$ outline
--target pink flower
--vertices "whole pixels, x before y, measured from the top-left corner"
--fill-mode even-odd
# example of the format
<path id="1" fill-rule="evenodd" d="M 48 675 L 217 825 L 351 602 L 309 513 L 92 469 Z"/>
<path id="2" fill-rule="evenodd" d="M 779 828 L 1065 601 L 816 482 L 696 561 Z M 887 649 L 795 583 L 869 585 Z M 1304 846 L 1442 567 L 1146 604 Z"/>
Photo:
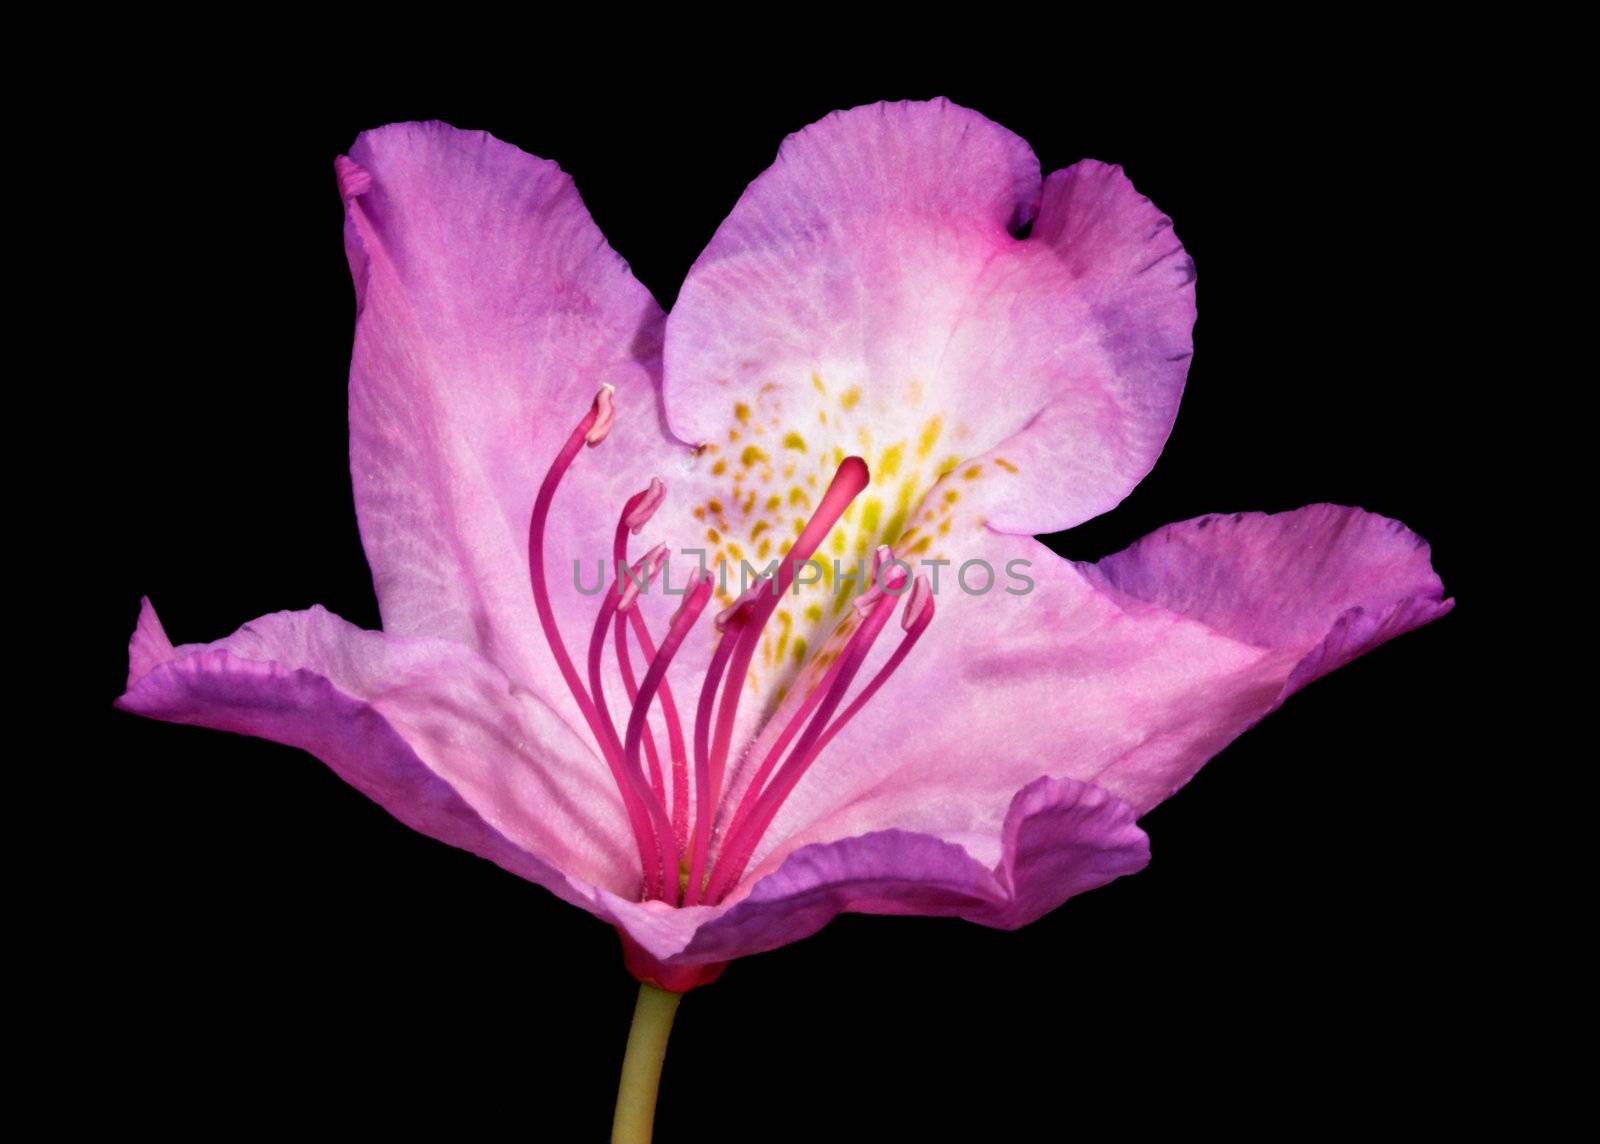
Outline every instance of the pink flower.
<path id="1" fill-rule="evenodd" d="M 385 630 L 363 632 L 321 609 L 265 616 L 213 645 L 172 646 L 147 602 L 131 644 L 125 710 L 271 738 L 309 750 L 411 827 L 490 859 L 617 927 L 634 975 L 676 991 L 712 979 L 728 961 L 806 937 L 842 911 L 950 915 L 1011 929 L 1149 860 L 1138 818 L 1185 783 L 1224 745 L 1313 679 L 1450 610 L 1423 542 L 1397 522 L 1336 505 L 1175 523 L 1096 565 L 1066 562 L 1032 539 L 1110 510 L 1151 469 L 1173 424 L 1190 356 L 1195 273 L 1169 223 L 1115 168 L 1087 161 L 1044 178 L 1024 141 L 971 111 L 940 102 L 858 107 L 795 134 L 714 236 L 668 319 L 603 239 L 565 174 L 495 139 L 434 124 L 399 124 L 365 134 L 337 165 L 359 311 L 350 383 L 352 480 Z M 814 553 L 826 563 L 817 584 L 786 558 L 775 582 L 738 599 L 737 566 Z M 597 591 L 596 566 L 631 560 L 640 586 Z M 871 563 L 874 586 L 840 578 L 831 561 Z M 687 549 L 736 574 L 726 588 Z M 668 549 L 627 550 L 640 529 Z"/>

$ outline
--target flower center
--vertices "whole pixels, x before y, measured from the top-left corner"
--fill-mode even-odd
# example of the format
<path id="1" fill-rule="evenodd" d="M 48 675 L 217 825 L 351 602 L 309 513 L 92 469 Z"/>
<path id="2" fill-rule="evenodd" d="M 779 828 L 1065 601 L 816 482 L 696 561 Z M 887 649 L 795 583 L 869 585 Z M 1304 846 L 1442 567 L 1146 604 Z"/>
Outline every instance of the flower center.
<path id="1" fill-rule="evenodd" d="M 776 734 L 759 734 L 743 763 L 750 777 L 734 800 L 727 779 L 739 706 L 756 651 L 772 615 L 829 532 L 869 481 L 867 465 L 860 457 L 843 457 L 813 513 L 771 571 L 714 619 L 719 635 L 695 707 L 691 752 L 667 677 L 668 668 L 714 594 L 716 578 L 703 567 L 696 573 L 658 646 L 636 601 L 666 564 L 668 550 L 661 544 L 629 564 L 628 537 L 641 531 L 666 498 L 666 488 L 657 478 L 623 505 L 614 534 L 612 558 L 616 579 L 602 597 L 587 649 L 586 677 L 579 675 L 557 627 L 545 572 L 546 528 L 555 493 L 582 447 L 602 444 L 615 418 L 613 387 L 606 385 L 557 454 L 535 498 L 529 541 L 530 577 L 537 613 L 554 659 L 618 788 L 641 859 L 643 898 L 685 905 L 719 903 L 738 882 L 784 801 L 827 746 L 902 663 L 934 617 L 934 603 L 926 576 L 913 579 L 887 546 L 879 548 L 870 581 L 806 678 L 807 688 L 778 709 Z M 902 641 L 849 703 L 844 700 L 902 597 Z M 609 641 L 626 694 L 626 719 L 620 734 L 605 694 L 602 671 Z M 665 755 L 652 732 L 649 716 L 654 705 L 666 732 Z M 635 673 L 630 646 L 636 644 L 645 666 L 642 678 Z"/>

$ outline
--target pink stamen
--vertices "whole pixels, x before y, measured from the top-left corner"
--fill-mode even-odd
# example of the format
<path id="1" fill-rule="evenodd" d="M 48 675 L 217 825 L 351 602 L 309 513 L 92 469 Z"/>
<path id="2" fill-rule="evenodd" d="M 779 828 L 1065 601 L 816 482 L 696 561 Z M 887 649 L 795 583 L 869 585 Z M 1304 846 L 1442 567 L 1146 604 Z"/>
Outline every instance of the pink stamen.
<path id="1" fill-rule="evenodd" d="M 622 518 L 622 525 L 634 535 L 638 534 L 664 501 L 667 488 L 659 478 L 652 477 L 648 488 L 630 500 Z"/>
<path id="2" fill-rule="evenodd" d="M 710 833 L 714 807 L 709 767 L 709 748 L 710 728 L 716 692 L 749 614 L 749 601 L 754 598 L 748 593 L 716 618 L 716 626 L 723 634 L 715 649 L 704 680 L 696 710 L 694 752 L 696 801 L 694 839 L 691 855 L 689 876 L 685 891 L 685 905 L 699 904 L 710 846 Z"/>
<path id="3" fill-rule="evenodd" d="M 769 748 L 760 765 L 744 790 L 738 807 L 724 831 L 724 838 L 731 838 L 747 819 L 768 777 L 789 744 L 805 724 L 807 719 L 827 693 L 839 670 L 842 660 L 835 660 L 801 702 L 778 737 Z"/>
<path id="4" fill-rule="evenodd" d="M 625 618 L 624 622 L 612 624 L 619 672 L 622 678 L 630 710 L 637 698 L 638 686 L 628 650 L 627 623 Z M 644 752 L 653 788 L 658 798 L 665 802 L 667 798 L 662 777 L 663 771 L 651 729 L 647 722 L 643 740 Z M 653 652 L 645 651 L 646 662 Z M 639 617 L 636 610 L 627 615 Z M 678 840 L 681 849 L 683 840 L 679 835 Z"/>
<path id="5" fill-rule="evenodd" d="M 764 588 L 764 580 L 748 588 L 733 604 L 719 613 L 714 619 L 714 625 L 719 632 L 725 631 L 731 622 L 742 613 L 746 614 Z"/>
<path id="6" fill-rule="evenodd" d="M 715 579 L 708 573 L 701 573 L 699 580 L 673 617 L 667 634 L 645 673 L 629 719 L 625 742 L 626 757 L 631 766 L 637 770 L 639 752 L 648 709 L 665 676 L 666 671 L 694 623 L 699 618 L 712 594 Z M 675 879 L 680 868 L 680 858 L 670 836 L 662 841 L 671 848 L 671 870 Z M 672 888 L 672 898 L 677 898 L 677 887 L 675 883 Z"/>
<path id="7" fill-rule="evenodd" d="M 537 494 L 530 523 L 529 546 L 530 581 L 539 622 L 559 670 L 606 761 L 623 802 L 640 855 L 648 896 L 660 896 L 664 880 L 660 855 L 652 837 L 642 778 L 626 771 L 623 758 L 612 746 L 616 733 L 600 715 L 577 672 L 561 638 L 552 607 L 544 567 L 544 538 L 554 494 L 580 448 L 591 439 L 603 408 L 611 408 L 610 386 L 602 387 L 591 408 L 561 448 L 546 475 Z M 604 426 L 597 441 L 604 437 Z"/>
<path id="8" fill-rule="evenodd" d="M 932 621 L 932 590 L 927 575 L 918 575 L 915 579 L 905 608 L 902 613 L 902 629 L 908 632 L 919 623 L 925 628 L 927 623 Z M 925 608 L 930 609 L 925 620 L 922 614 Z"/>
<path id="9" fill-rule="evenodd" d="M 888 562 L 894 559 L 892 549 L 886 545 L 880 545 L 874 552 L 874 575 L 872 584 L 853 601 L 853 605 L 858 614 L 865 615 L 885 594 L 883 583 L 883 569 Z"/>
<path id="10" fill-rule="evenodd" d="M 666 725 L 672 772 L 671 815 L 676 842 L 681 853 L 686 847 L 688 830 L 688 775 L 683 730 L 669 682 L 663 677 L 659 693 L 662 712 Z M 616 647 L 620 669 L 631 706 L 637 699 L 638 690 L 636 686 L 623 623 L 615 626 Z M 631 622 L 641 653 L 647 663 L 655 656 L 656 650 L 643 617 L 638 609 L 631 609 L 625 616 Z M 644 749 L 653 769 L 660 766 L 648 722 L 644 734 Z"/>
<path id="11" fill-rule="evenodd" d="M 630 533 L 637 534 L 654 514 L 664 498 L 665 486 L 658 478 L 652 477 L 648 487 L 627 500 L 614 533 L 613 554 L 613 566 L 621 576 L 621 569 L 629 567 L 627 557 L 628 537 Z M 627 649 L 626 623 L 614 625 L 619 672 L 622 677 L 630 708 L 637 695 L 637 687 Z M 647 728 L 645 739 L 645 751 L 653 779 L 661 773 L 661 766 L 653 737 Z M 658 797 L 666 797 L 657 782 Z"/>
<path id="12" fill-rule="evenodd" d="M 728 749 L 747 674 L 762 632 L 773 611 L 796 577 L 799 565 L 809 559 L 851 502 L 869 484 L 870 476 L 865 461 L 852 455 L 842 462 L 813 515 L 796 539 L 787 556 L 781 560 L 775 578 L 766 581 L 767 590 L 756 594 L 729 666 L 719 707 L 710 758 L 711 801 L 715 803 L 720 795 L 726 768 Z"/>
<path id="13" fill-rule="evenodd" d="M 658 478 L 626 501 L 614 534 L 615 583 L 602 599 L 588 648 L 587 682 L 580 678 L 557 629 L 544 568 L 544 536 L 554 495 L 580 448 L 603 442 L 616 419 L 612 387 L 603 385 L 589 410 L 557 455 L 536 496 L 529 538 L 530 579 L 541 626 L 560 672 L 590 729 L 622 798 L 640 855 L 646 897 L 673 902 L 681 895 L 684 906 L 721 900 L 741 877 L 757 845 L 795 785 L 835 735 L 893 673 L 933 618 L 931 590 L 923 577 L 910 586 L 901 645 L 841 716 L 834 717 L 897 603 L 907 577 L 886 546 L 878 549 L 874 581 L 855 603 L 861 619 L 838 655 L 805 695 L 767 751 L 725 827 L 719 853 L 712 862 L 712 833 L 722 798 L 734 726 L 754 654 L 773 612 L 846 508 L 869 482 L 867 467 L 859 457 L 847 457 L 773 576 L 753 586 L 714 621 L 722 636 L 713 651 L 697 704 L 694 723 L 692 816 L 688 752 L 666 673 L 714 593 L 714 577 L 703 569 L 695 578 L 658 649 L 636 601 L 666 565 L 667 549 L 660 544 L 631 566 L 627 560 L 627 537 L 642 530 L 665 501 L 666 487 Z M 612 635 L 619 673 L 628 696 L 630 716 L 620 737 L 604 700 L 603 656 L 607 633 Z M 659 696 L 672 761 L 669 775 L 650 727 L 651 708 Z M 629 650 L 629 627 L 647 663 L 642 679 L 637 679 Z"/>
<path id="14" fill-rule="evenodd" d="M 590 447 L 596 446 L 602 442 L 610 431 L 614 418 L 614 409 L 613 396 L 616 387 L 603 383 L 595 399 L 596 417 L 585 435 L 585 443 Z"/>
<path id="15" fill-rule="evenodd" d="M 788 745 L 805 724 L 807 718 L 830 689 L 844 661 L 842 655 L 834 660 L 807 694 L 778 737 L 769 748 L 755 773 L 746 786 L 738 807 L 727 826 L 725 837 L 732 838 L 742 824 L 746 821 L 770 774 Z M 884 567 L 894 559 L 892 549 L 884 544 L 875 550 L 874 565 L 874 578 L 870 586 L 852 602 L 858 615 L 865 617 L 885 595 L 882 584 Z"/>
<path id="16" fill-rule="evenodd" d="M 623 577 L 620 586 L 620 594 L 616 606 L 617 612 L 625 612 L 629 610 L 641 591 L 651 583 L 667 559 L 668 550 L 665 544 L 658 544 L 648 552 L 634 568 L 631 574 Z"/>
<path id="17" fill-rule="evenodd" d="M 822 752 L 833 738 L 869 701 L 906 658 L 933 620 L 935 612 L 934 601 L 926 577 L 919 576 L 912 590 L 912 598 L 902 612 L 902 629 L 905 634 L 900 644 L 872 679 L 838 719 L 825 730 L 811 749 L 813 759 Z M 919 587 L 921 599 L 917 600 Z"/>
<path id="18" fill-rule="evenodd" d="M 604 597 L 591 636 L 587 660 L 589 683 L 598 713 L 604 724 L 614 749 L 620 754 L 623 747 L 616 734 L 605 699 L 602 672 L 602 657 L 605 638 L 616 614 L 651 581 L 666 559 L 667 551 L 665 545 L 658 545 L 643 557 L 629 570 L 625 564 L 618 562 L 618 579 L 613 590 Z M 652 749 L 649 755 L 651 787 L 659 803 L 665 806 L 665 787 L 659 760 Z M 655 818 L 655 807 L 650 806 L 651 815 Z"/>
<path id="19" fill-rule="evenodd" d="M 894 595 L 905 580 L 905 574 L 897 565 L 889 565 L 883 584 L 890 593 L 864 615 L 860 627 L 852 634 L 840 656 L 816 691 L 826 693 L 787 761 L 764 790 L 752 782 L 724 836 L 725 840 L 708 888 L 708 900 L 716 902 L 742 874 L 756 846 L 791 791 L 845 719 L 830 728 L 828 722 L 842 700 L 898 602 Z M 897 654 L 850 708 L 844 719 L 852 717 L 905 655 L 897 648 Z"/>
<path id="20" fill-rule="evenodd" d="M 664 679 L 660 691 L 662 713 L 666 722 L 672 774 L 671 815 L 674 836 L 681 852 L 685 844 L 687 833 L 687 763 L 680 720 L 669 684 Z M 652 477 L 649 486 L 626 502 L 614 536 L 613 563 L 619 569 L 626 566 L 628 535 L 639 533 L 665 500 L 666 487 L 659 478 Z M 628 648 L 627 621 L 615 625 L 615 649 L 630 708 L 637 697 L 637 687 Z M 622 608 L 631 624 L 646 662 L 656 653 L 647 624 L 636 608 Z M 647 723 L 644 738 L 644 751 L 653 777 L 661 772 L 661 762 L 654 738 Z M 664 803 L 668 800 L 665 791 L 658 789 L 658 796 Z"/>

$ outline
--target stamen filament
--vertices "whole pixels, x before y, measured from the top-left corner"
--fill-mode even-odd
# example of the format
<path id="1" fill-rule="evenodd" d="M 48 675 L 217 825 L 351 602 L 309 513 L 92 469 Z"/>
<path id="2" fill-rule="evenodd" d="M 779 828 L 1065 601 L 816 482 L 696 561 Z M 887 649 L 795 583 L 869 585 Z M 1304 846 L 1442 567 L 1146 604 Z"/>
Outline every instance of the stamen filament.
<path id="1" fill-rule="evenodd" d="M 752 783 L 739 810 L 744 819 L 730 826 L 707 892 L 708 901 L 719 901 L 743 873 L 759 841 L 802 776 L 839 729 L 860 710 L 903 659 L 932 618 L 931 597 L 924 609 L 926 619 L 917 622 L 890 660 L 837 721 L 829 723 L 899 601 L 894 596 L 905 579 L 905 573 L 891 564 L 884 583 L 888 593 L 866 614 L 819 691 L 826 687 L 826 694 L 787 761 L 749 809 L 756 786 Z"/>
<path id="2" fill-rule="evenodd" d="M 680 852 L 685 847 L 687 832 L 687 763 L 680 720 L 669 683 L 663 679 L 660 691 L 662 713 L 666 723 L 672 771 L 671 817 L 674 835 Z M 660 478 L 652 477 L 646 489 L 636 494 L 626 502 L 614 534 L 613 563 L 619 569 L 626 565 L 628 536 L 640 532 L 665 500 L 666 488 Z M 615 626 L 615 648 L 619 667 L 630 706 L 636 701 L 638 692 L 628 647 L 626 627 L 631 623 L 646 663 L 656 654 L 644 616 L 630 604 L 619 604 L 619 610 L 628 618 Z M 653 735 L 647 722 L 643 741 L 645 753 L 654 778 L 662 769 Z M 657 785 L 658 798 L 666 805 L 667 796 L 662 784 Z"/>
<path id="3" fill-rule="evenodd" d="M 630 716 L 625 739 L 626 757 L 630 766 L 637 771 L 640 745 L 649 707 L 664 678 L 668 666 L 711 597 L 714 580 L 709 573 L 703 573 L 672 619 L 667 635 L 653 657 L 642 681 Z M 665 845 L 670 848 L 671 862 L 669 868 L 675 876 L 679 866 L 679 857 L 668 823 Z M 674 880 L 671 898 L 677 898 L 677 887 Z"/>
<path id="4" fill-rule="evenodd" d="M 540 624 L 554 660 L 606 762 L 623 803 L 641 860 L 644 896 L 689 906 L 722 900 L 742 875 L 761 838 L 808 767 L 903 661 L 933 617 L 931 593 L 919 577 L 902 618 L 907 634 L 892 656 L 842 714 L 835 717 L 881 631 L 895 611 L 906 574 L 891 565 L 892 552 L 880 547 L 874 584 L 855 602 L 860 619 L 854 631 L 840 630 L 845 645 L 797 705 L 769 747 L 724 828 L 714 862 L 712 833 L 723 796 L 739 706 L 765 627 L 809 560 L 871 477 L 860 457 L 847 457 L 775 571 L 716 618 L 722 637 L 713 650 L 697 703 L 693 733 L 693 800 L 684 731 L 667 677 L 669 667 L 710 602 L 716 581 L 710 570 L 699 571 L 658 648 L 636 599 L 665 564 L 666 548 L 660 544 L 631 566 L 627 560 L 628 535 L 639 533 L 663 502 L 666 490 L 659 478 L 627 500 L 615 528 L 613 551 L 617 579 L 601 601 L 590 639 L 584 681 L 560 638 L 546 578 L 544 538 L 555 493 L 581 447 L 601 444 L 614 423 L 613 388 L 603 385 L 589 410 L 557 454 L 535 498 L 529 536 L 530 579 Z M 609 632 L 630 708 L 624 735 L 619 736 L 605 699 L 603 655 Z M 651 707 L 659 698 L 671 769 L 667 769 L 651 726 Z M 629 627 L 647 664 L 637 679 L 629 645 Z"/>
<path id="5" fill-rule="evenodd" d="M 616 733 L 605 698 L 601 667 L 605 637 L 616 613 L 627 607 L 642 585 L 647 585 L 662 565 L 667 555 L 665 545 L 658 545 L 630 568 L 619 562 L 617 580 L 613 590 L 603 598 L 589 644 L 587 662 L 589 683 L 599 716 L 605 726 L 614 749 L 622 753 L 622 744 Z M 658 759 L 652 758 L 651 782 L 656 802 L 665 805 L 665 789 Z M 651 805 L 652 818 L 656 808 Z"/>
<path id="6" fill-rule="evenodd" d="M 619 670 L 630 709 L 637 698 L 638 688 L 628 649 L 628 616 L 638 616 L 637 609 L 624 614 L 623 622 L 613 625 L 614 644 Z M 659 799 L 666 803 L 667 796 L 662 779 L 663 772 L 651 728 L 647 722 L 644 733 L 643 748 L 653 787 Z M 645 652 L 647 662 L 651 653 Z M 682 842 L 681 836 L 678 841 L 681 848 Z"/>
<path id="7" fill-rule="evenodd" d="M 796 577 L 799 566 L 811 557 L 847 507 L 869 482 L 870 476 L 866 463 L 860 457 L 850 456 L 843 461 L 810 520 L 805 525 L 785 558 L 780 560 L 776 577 L 766 582 L 768 588 L 755 596 L 748 620 L 740 634 L 723 687 L 710 759 L 710 793 L 713 804 L 719 799 L 725 774 L 728 750 L 745 681 L 762 632 L 772 613 Z"/>
<path id="8" fill-rule="evenodd" d="M 681 722 L 668 680 L 662 678 L 659 697 L 667 733 L 672 775 L 671 817 L 678 847 L 681 852 L 687 845 L 688 785 L 687 759 Z M 624 627 L 620 622 L 616 627 L 616 642 L 619 665 L 631 704 L 638 699 Z M 643 657 L 647 663 L 656 655 L 656 649 L 648 630 L 648 626 L 639 609 L 631 608 L 623 615 L 631 623 Z M 654 755 L 653 739 L 647 723 L 644 740 L 647 755 Z"/>
<path id="9" fill-rule="evenodd" d="M 842 657 L 833 662 L 806 695 L 764 757 L 759 767 L 745 788 L 738 807 L 724 831 L 724 836 L 731 839 L 748 817 L 768 777 L 790 743 L 805 725 L 808 718 L 828 692 L 842 664 Z"/>
<path id="10" fill-rule="evenodd" d="M 717 689 L 743 628 L 749 608 L 741 602 L 719 619 L 724 630 L 709 664 L 696 709 L 694 750 L 696 806 L 689 875 L 685 890 L 685 906 L 698 904 L 706 871 L 714 806 L 709 775 L 709 740 L 712 711 Z"/>
<path id="11" fill-rule="evenodd" d="M 643 780 L 626 772 L 623 758 L 611 745 L 616 733 L 602 720 L 566 649 L 555 620 L 544 568 L 544 537 L 554 494 L 581 447 L 602 440 L 610 423 L 610 386 L 602 387 L 592 406 L 561 448 L 544 479 L 535 500 L 529 531 L 529 562 L 531 586 L 541 627 L 559 670 L 604 757 L 624 805 L 640 855 L 647 896 L 660 896 L 664 876 L 652 837 L 650 819 L 640 787 Z M 604 424 L 599 424 L 603 409 L 608 413 Z"/>

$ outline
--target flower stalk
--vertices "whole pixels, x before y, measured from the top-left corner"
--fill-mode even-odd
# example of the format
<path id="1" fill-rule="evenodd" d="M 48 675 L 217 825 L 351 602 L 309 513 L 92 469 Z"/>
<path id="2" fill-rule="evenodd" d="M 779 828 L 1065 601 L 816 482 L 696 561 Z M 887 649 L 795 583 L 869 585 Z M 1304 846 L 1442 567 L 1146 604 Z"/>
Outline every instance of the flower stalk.
<path id="1" fill-rule="evenodd" d="M 648 1144 L 652 1137 L 654 1116 L 661 1071 L 672 1024 L 682 994 L 665 991 L 649 984 L 641 984 L 623 1061 L 611 1139 L 613 1144 Z"/>

